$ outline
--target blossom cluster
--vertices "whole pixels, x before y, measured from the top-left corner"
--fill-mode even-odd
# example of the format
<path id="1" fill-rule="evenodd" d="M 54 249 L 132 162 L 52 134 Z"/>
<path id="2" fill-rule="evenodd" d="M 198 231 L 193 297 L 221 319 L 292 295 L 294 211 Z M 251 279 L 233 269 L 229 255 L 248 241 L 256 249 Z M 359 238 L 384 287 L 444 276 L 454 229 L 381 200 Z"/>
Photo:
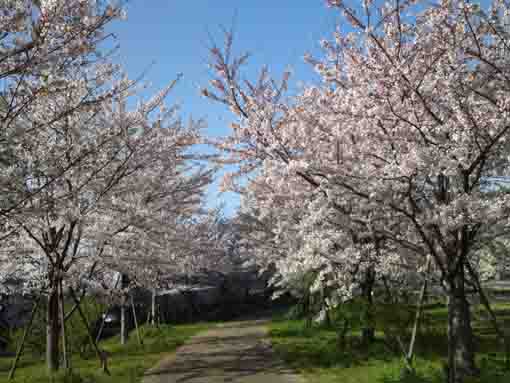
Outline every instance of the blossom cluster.
<path id="1" fill-rule="evenodd" d="M 231 135 L 217 146 L 224 153 L 223 162 L 239 164 L 238 180 L 249 179 L 242 190 L 251 229 L 246 232 L 247 257 L 266 267 L 276 267 L 275 283 L 291 290 L 307 275 L 313 275 L 312 291 L 333 290 L 337 301 L 348 299 L 366 283 L 366 277 L 375 273 L 381 284 L 419 281 L 427 259 L 432 256 L 434 276 L 443 281 L 452 281 L 462 264 L 468 269 L 489 269 L 480 259 L 480 253 L 493 240 L 508 233 L 510 201 L 507 192 L 487 192 L 483 186 L 484 178 L 509 176 L 510 122 L 507 72 L 510 64 L 506 20 L 509 11 L 507 2 L 496 1 L 484 6 L 454 0 L 431 4 L 422 1 L 396 2 L 365 1 L 362 7 L 355 1 L 329 1 L 328 5 L 340 12 L 346 25 L 335 31 L 333 40 L 323 40 L 324 57 L 306 57 L 323 80 L 321 84 L 307 86 L 292 96 L 287 94 L 288 75 L 278 82 L 263 68 L 257 82 L 241 82 L 239 72 L 239 59 L 232 59 L 232 36 L 227 35 L 225 49 L 213 48 L 210 65 L 214 73 L 212 88 L 202 93 L 213 100 L 227 104 L 236 116 Z M 231 175 L 227 185 L 237 184 Z M 457 285 L 445 283 L 447 291 Z"/>

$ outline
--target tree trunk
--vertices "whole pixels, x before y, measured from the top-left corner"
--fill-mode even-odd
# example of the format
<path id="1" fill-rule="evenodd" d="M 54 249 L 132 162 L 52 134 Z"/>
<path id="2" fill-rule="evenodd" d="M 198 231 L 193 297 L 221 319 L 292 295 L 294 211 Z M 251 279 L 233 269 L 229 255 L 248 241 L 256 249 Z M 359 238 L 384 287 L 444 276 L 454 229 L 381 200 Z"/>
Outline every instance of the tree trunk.
<path id="1" fill-rule="evenodd" d="M 156 289 L 154 289 L 156 288 L 152 289 L 151 304 L 151 324 L 153 327 L 156 323 Z"/>
<path id="2" fill-rule="evenodd" d="M 121 319 L 121 329 L 120 340 L 122 345 L 126 344 L 127 340 L 127 336 L 126 315 L 126 306 L 125 297 L 123 297 L 122 299 L 121 308 L 120 306 L 121 313 L 120 311 L 121 316 L 120 321 Z"/>
<path id="3" fill-rule="evenodd" d="M 367 306 L 366 306 L 364 326 L 362 330 L 361 339 L 361 344 L 368 345 L 373 343 L 375 339 L 375 329 L 373 325 L 373 315 L 372 311 L 373 305 L 373 289 L 375 281 L 375 271 L 372 266 L 366 270 L 365 280 L 361 286 L 363 299 L 365 300 Z"/>
<path id="4" fill-rule="evenodd" d="M 430 271 L 432 258 L 431 259 L 430 254 L 427 258 L 426 270 L 423 283 L 422 288 L 420 292 L 419 300 L 416 313 L 410 341 L 408 350 L 406 358 L 408 362 L 408 365 L 412 367 L 414 352 L 414 348 L 418 331 L 419 330 L 420 322 L 422 316 L 423 310 L 423 305 L 425 301 L 427 292 L 428 280 L 429 275 Z"/>
<path id="5" fill-rule="evenodd" d="M 59 320 L 59 304 L 57 283 L 51 288 L 48 297 L 47 317 L 46 330 L 46 354 L 47 368 L 51 373 L 59 369 L 59 335 L 60 331 Z"/>
<path id="6" fill-rule="evenodd" d="M 448 344 L 449 362 L 448 369 L 449 383 L 460 383 L 464 381 L 464 377 L 469 376 L 477 375 L 478 371 L 475 364 L 475 358 L 473 336 L 469 303 L 466 298 L 464 282 L 464 267 L 459 267 L 454 277 L 450 278 L 448 282 L 449 286 L 448 297 Z"/>
<path id="7" fill-rule="evenodd" d="M 61 280 L 59 286 L 59 309 L 61 337 L 62 341 L 62 364 L 64 369 L 70 368 L 70 364 L 68 359 L 69 357 L 67 350 L 66 328 L 65 327 L 65 304 L 64 300 L 63 285 Z"/>
<path id="8" fill-rule="evenodd" d="M 96 343 L 99 343 L 100 339 L 101 341 L 102 332 L 103 332 L 106 320 L 106 318 L 108 311 L 108 307 L 107 310 L 102 315 L 102 317 L 99 329 L 96 336 Z"/>
<path id="9" fill-rule="evenodd" d="M 123 291 L 121 299 L 121 305 L 120 310 L 121 318 L 121 328 L 120 341 L 122 345 L 127 343 L 128 334 L 127 323 L 126 324 L 127 318 L 127 307 L 128 303 L 127 301 L 128 297 L 126 292 L 130 282 L 128 277 L 125 273 L 120 273 L 120 287 Z"/>
<path id="10" fill-rule="evenodd" d="M 140 345 L 143 345 L 143 341 L 141 336 L 137 318 L 135 305 L 134 302 L 134 300 L 132 294 L 130 298 L 131 302 L 131 305 L 135 327 L 137 338 Z"/>

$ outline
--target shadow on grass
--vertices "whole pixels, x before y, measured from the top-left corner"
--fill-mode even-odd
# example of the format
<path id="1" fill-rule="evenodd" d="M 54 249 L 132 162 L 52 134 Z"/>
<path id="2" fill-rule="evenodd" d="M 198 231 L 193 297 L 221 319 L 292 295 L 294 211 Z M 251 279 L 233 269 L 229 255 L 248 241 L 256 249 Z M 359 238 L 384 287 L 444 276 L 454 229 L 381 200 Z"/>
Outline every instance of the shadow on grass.
<path id="1" fill-rule="evenodd" d="M 314 327 L 307 329 L 301 321 L 290 321 L 285 323 L 281 322 L 275 323 L 270 333 L 273 346 L 280 355 L 289 363 L 298 368 L 318 368 L 341 367 L 349 367 L 363 364 L 370 360 L 374 360 L 388 362 L 395 358 L 388 352 L 384 343 L 378 340 L 369 347 L 361 345 L 357 335 L 351 335 L 346 338 L 346 346 L 343 350 L 339 347 L 336 333 L 332 330 Z"/>
<path id="2" fill-rule="evenodd" d="M 329 382 L 333 376 L 339 381 L 349 382 L 410 383 L 445 383 L 441 366 L 447 358 L 446 308 L 441 305 L 428 307 L 418 336 L 415 350 L 416 360 L 416 375 L 407 375 L 402 373 L 403 365 L 400 348 L 395 339 L 388 338 L 382 330 L 387 326 L 407 344 L 410 336 L 410 328 L 399 329 L 395 320 L 387 323 L 378 318 L 376 326 L 378 339 L 369 347 L 363 347 L 359 341 L 359 331 L 350 334 L 345 351 L 340 351 L 335 330 L 317 327 L 305 328 L 303 320 L 274 321 L 272 325 L 271 336 L 274 348 L 287 362 L 303 371 L 307 371 L 320 382 L 322 378 Z M 467 379 L 465 383 L 510 383 L 510 372 L 505 367 L 503 347 L 490 322 L 482 317 L 475 309 L 473 313 L 473 326 L 476 336 L 477 364 L 481 370 L 481 376 Z M 496 308 L 498 320 L 507 328 L 509 310 L 507 306 Z"/>
<path id="3" fill-rule="evenodd" d="M 403 374 L 399 375 L 383 374 L 382 377 L 377 380 L 378 383 L 445 383 L 446 379 L 443 374 L 436 370 L 437 371 L 432 371 L 428 374 L 407 375 Z M 490 371 L 485 371 L 478 377 L 471 377 L 465 378 L 465 383 L 508 383 L 510 380 L 510 373 L 502 374 L 504 373 L 494 373 Z"/>
<path id="4" fill-rule="evenodd" d="M 441 383 L 445 382 L 445 378 L 441 373 L 436 370 L 432 370 L 427 373 L 421 372 L 414 374 L 402 372 L 392 374 L 388 373 L 383 374 L 381 378 L 377 382 L 384 383 Z"/>
<path id="5" fill-rule="evenodd" d="M 157 328 L 142 326 L 141 331 L 144 341 L 144 345 L 139 345 L 135 332 L 131 333 L 127 344 L 121 346 L 118 336 L 111 338 L 100 343 L 100 348 L 105 350 L 109 355 L 108 362 L 111 376 L 104 375 L 100 372 L 99 363 L 93 350 L 85 355 L 73 354 L 72 359 L 73 372 L 69 374 L 61 371 L 50 377 L 46 373 L 43 356 L 25 354 L 21 359 L 16 375 L 15 382 L 32 383 L 82 383 L 86 382 L 101 383 L 125 382 L 130 383 L 138 382 L 145 371 L 158 361 L 166 354 L 173 351 L 193 335 L 204 329 L 209 328 L 208 324 L 172 326 L 164 325 Z M 12 358 L 0 358 L 0 383 L 7 382 L 7 374 L 12 362 Z"/>

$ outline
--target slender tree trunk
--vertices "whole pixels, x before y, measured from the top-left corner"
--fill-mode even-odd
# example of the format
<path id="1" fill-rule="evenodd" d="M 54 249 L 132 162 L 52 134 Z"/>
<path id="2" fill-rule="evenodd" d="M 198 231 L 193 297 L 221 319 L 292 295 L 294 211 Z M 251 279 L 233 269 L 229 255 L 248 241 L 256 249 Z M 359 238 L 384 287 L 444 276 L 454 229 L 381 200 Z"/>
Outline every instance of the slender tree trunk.
<path id="1" fill-rule="evenodd" d="M 151 324 L 153 327 L 156 323 L 156 289 L 154 288 L 152 289 L 151 302 Z"/>
<path id="2" fill-rule="evenodd" d="M 133 316 L 135 327 L 136 332 L 139 344 L 142 345 L 143 345 L 143 341 L 141 336 L 136 313 L 136 308 L 135 308 L 133 296 L 131 294 L 131 297 L 130 297 Z"/>
<path id="3" fill-rule="evenodd" d="M 110 305 L 108 305 L 102 317 L 100 327 L 96 336 L 96 343 L 99 343 L 100 339 L 101 339 L 102 333 L 104 329 L 106 318 L 110 309 Z M 119 283 L 120 281 L 121 283 L 121 275 L 119 274 L 117 278 L 114 286 L 114 290 L 116 289 Z"/>
<path id="4" fill-rule="evenodd" d="M 129 280 L 126 274 L 120 273 L 120 287 L 123 292 L 121 299 L 120 316 L 121 314 L 121 328 L 120 341 L 122 345 L 126 344 L 128 336 L 127 321 L 127 304 L 128 304 L 127 300 L 128 296 L 126 290 L 129 285 Z"/>
<path id="5" fill-rule="evenodd" d="M 373 289 L 375 281 L 375 270 L 371 267 L 367 269 L 364 282 L 362 285 L 362 295 L 367 305 L 365 315 L 365 322 L 363 330 L 362 328 L 361 340 L 362 344 L 368 345 L 373 343 L 375 339 L 375 329 L 373 325 L 373 315 L 372 311 L 373 305 Z"/>
<path id="6" fill-rule="evenodd" d="M 427 259 L 426 270 L 422 287 L 420 294 L 419 300 L 412 332 L 408 350 L 406 358 L 410 367 L 412 364 L 414 353 L 414 349 L 416 338 L 420 323 L 423 311 L 423 304 L 425 300 L 427 290 L 428 280 L 431 264 L 431 258 L 430 255 Z"/>
<path id="7" fill-rule="evenodd" d="M 29 321 L 26 326 L 21 340 L 18 346 L 17 352 L 11 368 L 9 372 L 8 379 L 11 380 L 14 378 L 15 370 L 16 372 L 17 365 L 23 353 L 24 348 L 26 339 L 30 332 L 33 324 L 34 319 L 38 309 L 41 297 L 38 297 L 33 307 Z"/>
<path id="8" fill-rule="evenodd" d="M 101 364 L 101 368 L 105 374 L 110 375 L 107 365 L 107 358 L 106 354 L 101 351 L 98 346 L 92 334 L 92 332 L 86 317 L 81 309 L 80 302 L 76 296 L 73 289 L 70 287 L 71 296 L 72 294 L 73 299 L 77 305 L 77 309 L 79 313 L 83 323 L 85 326 L 89 340 L 92 345 Z"/>
<path id="9" fill-rule="evenodd" d="M 65 314 L 64 297 L 62 281 L 59 281 L 59 311 L 61 328 L 62 350 L 62 354 L 63 358 L 62 360 L 63 368 L 66 369 L 70 368 L 69 363 L 67 349 L 66 329 L 65 326 Z"/>
<path id="10" fill-rule="evenodd" d="M 463 382 L 465 377 L 475 375 L 478 373 L 475 363 L 475 359 L 473 335 L 471 324 L 471 317 L 469 303 L 466 298 L 465 287 L 465 281 L 464 268 L 460 266 L 454 276 L 449 279 L 448 284 L 448 342 L 449 362 L 448 369 L 449 383 L 459 383 Z"/>
<path id="11" fill-rule="evenodd" d="M 69 357 L 70 356 L 68 352 L 67 345 L 67 340 L 65 315 L 64 288 L 60 280 L 59 289 L 59 293 L 60 325 L 62 341 L 62 366 L 66 369 L 71 368 L 71 361 Z"/>
<path id="12" fill-rule="evenodd" d="M 58 283 L 55 283 L 50 290 L 48 297 L 46 332 L 46 354 L 47 368 L 51 373 L 59 369 L 59 332 L 60 328 L 59 321 L 59 310 Z"/>
<path id="13" fill-rule="evenodd" d="M 404 359 L 405 364 L 405 368 L 404 372 L 414 372 L 414 368 L 412 364 L 412 354 L 414 347 L 414 341 L 412 338 L 408 349 L 399 333 L 389 335 L 396 340 Z M 385 300 L 389 303 L 394 304 L 398 304 L 398 299 L 393 297 L 388 283 L 385 277 L 383 275 L 382 279 L 386 292 L 386 296 Z M 417 324 L 421 315 L 417 313 L 415 320 L 415 328 L 418 328 Z M 420 311 L 421 303 L 420 301 L 418 311 Z M 424 291 L 426 286 L 421 290 Z"/>
<path id="14" fill-rule="evenodd" d="M 99 342 L 101 338 L 105 323 L 108 310 L 105 310 L 107 311 L 103 314 L 100 326 L 98 332 L 96 336 L 96 343 L 100 343 Z"/>
<path id="15" fill-rule="evenodd" d="M 126 298 L 124 295 L 122 298 L 120 310 L 121 318 L 120 317 L 121 323 L 121 329 L 120 340 L 122 345 L 126 344 L 127 340 L 127 326 L 126 319 L 127 321 L 126 314 Z"/>

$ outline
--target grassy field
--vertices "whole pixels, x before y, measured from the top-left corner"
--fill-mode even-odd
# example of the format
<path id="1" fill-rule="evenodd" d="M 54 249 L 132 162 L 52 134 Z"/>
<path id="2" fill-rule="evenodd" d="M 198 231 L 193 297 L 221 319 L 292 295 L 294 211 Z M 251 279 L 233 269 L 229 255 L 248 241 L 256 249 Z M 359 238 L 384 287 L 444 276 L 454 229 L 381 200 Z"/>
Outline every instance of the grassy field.
<path id="1" fill-rule="evenodd" d="M 191 336 L 211 326 L 211 324 L 192 324 L 194 325 L 162 326 L 158 328 L 141 327 L 144 341 L 143 347 L 139 345 L 135 333 L 130 334 L 128 343 L 124 346 L 120 345 L 118 336 L 101 342 L 100 347 L 109 353 L 108 364 L 111 376 L 104 375 L 100 370 L 99 362 L 93 353 L 89 353 L 88 357 L 84 358 L 74 354 L 72 360 L 72 373 L 65 376 L 61 373 L 51 377 L 47 375 L 44 361 L 39 357 L 25 355 L 22 359 L 13 382 L 18 383 L 24 382 L 29 383 L 64 382 L 73 383 L 87 382 L 94 383 L 124 382 L 129 383 L 139 382 L 144 372 L 185 342 Z M 0 383 L 8 382 L 7 377 L 12 360 L 11 358 L 0 358 Z"/>
<path id="2" fill-rule="evenodd" d="M 447 352 L 446 323 L 447 313 L 445 307 L 436 305 L 427 307 L 419 336 L 417 340 L 415 365 L 417 373 L 415 377 L 402 374 L 404 364 L 398 349 L 385 334 L 384 330 L 397 331 L 408 340 L 409 318 L 413 312 L 412 307 L 393 311 L 393 317 L 385 318 L 376 317 L 376 342 L 369 347 L 361 345 L 359 341 L 359 329 L 354 328 L 348 335 L 346 345 L 343 350 L 339 347 L 334 322 L 331 328 L 321 327 L 306 328 L 304 320 L 275 319 L 271 326 L 271 339 L 274 347 L 280 356 L 308 378 L 311 383 L 331 383 L 335 382 L 352 383 L 443 383 L 442 365 L 446 360 Z M 477 361 L 483 375 L 471 381 L 483 383 L 510 383 L 510 371 L 505 369 L 503 346 L 498 340 L 483 310 L 477 307 L 473 309 L 474 329 L 477 336 Z M 497 311 L 499 321 L 507 328 L 507 334 L 510 329 L 510 304 L 498 304 L 494 306 Z"/>

